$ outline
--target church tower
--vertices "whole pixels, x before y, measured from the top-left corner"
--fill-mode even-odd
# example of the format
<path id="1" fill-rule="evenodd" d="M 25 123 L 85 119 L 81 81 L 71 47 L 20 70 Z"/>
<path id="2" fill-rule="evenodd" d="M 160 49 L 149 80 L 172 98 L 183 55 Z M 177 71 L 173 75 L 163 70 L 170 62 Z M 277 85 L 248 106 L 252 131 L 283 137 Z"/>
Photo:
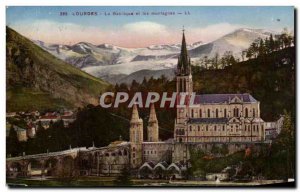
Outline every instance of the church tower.
<path id="1" fill-rule="evenodd" d="M 189 108 L 188 103 L 187 101 L 191 98 L 193 91 L 193 85 L 191 67 L 191 61 L 187 51 L 185 35 L 184 30 L 183 31 L 181 49 L 180 56 L 178 57 L 178 61 L 176 73 L 176 80 L 177 102 L 177 108 L 175 125 L 174 130 L 174 138 L 176 141 L 183 142 L 187 141 L 187 128 L 186 123 L 190 116 L 189 113 Z M 179 103 L 181 99 L 180 95 L 184 93 L 185 95 L 186 93 L 185 100 L 185 105 L 187 106 L 179 106 Z"/>
<path id="2" fill-rule="evenodd" d="M 178 93 L 180 92 L 184 92 L 189 94 L 190 96 L 193 91 L 193 86 L 191 70 L 191 61 L 187 51 L 184 31 L 183 29 L 183 34 L 181 48 L 181 52 L 179 58 L 178 56 L 178 61 L 176 73 L 176 84 L 177 88 L 176 88 Z"/>
<path id="3" fill-rule="evenodd" d="M 136 104 L 132 106 L 134 107 L 133 108 L 132 115 L 130 123 L 130 136 L 131 152 L 131 156 L 130 161 L 132 168 L 138 168 L 142 163 L 142 153 L 143 133 L 143 120 L 139 117 L 138 110 Z"/>
<path id="4" fill-rule="evenodd" d="M 148 136 L 147 140 L 150 142 L 158 142 L 159 140 L 159 130 L 158 121 L 156 115 L 154 104 L 152 102 L 150 109 L 150 113 L 148 125 L 147 130 L 147 138 Z"/>

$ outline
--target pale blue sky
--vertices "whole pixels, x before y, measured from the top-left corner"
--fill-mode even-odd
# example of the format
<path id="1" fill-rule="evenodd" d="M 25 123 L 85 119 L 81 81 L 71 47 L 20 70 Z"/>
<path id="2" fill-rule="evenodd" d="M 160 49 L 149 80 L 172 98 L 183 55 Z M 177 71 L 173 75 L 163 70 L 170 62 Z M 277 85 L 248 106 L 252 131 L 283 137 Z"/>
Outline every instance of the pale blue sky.
<path id="1" fill-rule="evenodd" d="M 193 7 L 138 7 L 48 7 L 8 7 L 6 15 L 7 25 L 13 28 L 22 34 L 31 38 L 35 37 L 45 41 L 54 41 L 61 42 L 66 41 L 72 43 L 83 40 L 96 41 L 93 43 L 100 43 L 106 40 L 110 43 L 125 45 L 129 43 L 121 40 L 118 36 L 128 36 L 133 39 L 146 37 L 149 41 L 140 41 L 140 46 L 144 46 L 145 44 L 162 43 L 164 40 L 174 42 L 178 37 L 183 24 L 190 34 L 191 41 L 201 40 L 204 41 L 210 41 L 223 35 L 222 31 L 226 33 L 239 27 L 260 28 L 277 31 L 279 31 L 286 27 L 292 31 L 294 28 L 294 7 L 289 6 L 283 7 Z M 188 11 L 191 15 L 159 16 L 105 16 L 101 15 L 95 16 L 73 16 L 70 14 L 77 11 L 81 12 L 88 11 L 94 11 L 99 13 L 110 12 L 150 12 L 168 11 L 181 12 Z M 155 38 L 154 36 L 158 31 L 168 33 L 167 37 Z M 73 39 L 70 30 L 82 30 L 85 37 L 80 37 L 81 33 L 75 33 Z M 145 34 L 139 34 L 133 30 L 128 32 L 128 28 L 141 30 L 146 29 Z M 60 16 L 60 11 L 67 11 L 69 16 Z M 86 33 L 97 33 L 98 36 L 92 38 L 91 35 Z M 138 41 L 128 46 L 139 46 Z M 219 27 L 219 31 L 212 31 Z M 55 31 L 56 27 L 60 32 Z M 154 33 L 150 33 L 152 29 Z M 57 40 L 54 39 L 59 36 Z"/>

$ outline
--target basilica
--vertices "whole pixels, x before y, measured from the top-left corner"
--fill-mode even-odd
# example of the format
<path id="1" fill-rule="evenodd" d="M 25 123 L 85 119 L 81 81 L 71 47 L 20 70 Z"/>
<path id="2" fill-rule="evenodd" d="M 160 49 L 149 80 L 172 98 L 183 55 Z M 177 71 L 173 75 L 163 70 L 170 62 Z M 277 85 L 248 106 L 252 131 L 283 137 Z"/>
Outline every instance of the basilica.
<path id="1" fill-rule="evenodd" d="M 215 145 L 219 146 L 226 145 L 231 153 L 236 151 L 245 149 L 249 146 L 265 142 L 265 123 L 260 117 L 260 102 L 248 93 L 243 94 L 202 94 L 196 95 L 192 104 L 182 105 L 177 105 L 174 129 L 174 138 L 164 141 L 160 141 L 159 136 L 159 124 L 155 112 L 154 105 L 151 104 L 149 121 L 147 129 L 147 141 L 143 141 L 143 120 L 139 118 L 137 106 L 133 105 L 132 117 L 130 123 L 130 138 L 131 154 L 130 163 L 132 168 L 147 169 L 155 169 L 156 164 L 166 170 L 172 163 L 180 169 L 186 169 L 187 167 L 190 154 L 190 148 L 197 148 L 208 151 Z M 178 61 L 176 73 L 176 90 L 178 94 L 185 93 L 188 102 L 193 93 L 193 81 L 191 67 L 191 61 L 188 55 L 186 45 L 185 34 L 183 33 L 181 52 Z M 166 165 L 163 166 L 162 162 Z"/>
<path id="2" fill-rule="evenodd" d="M 260 117 L 260 103 L 248 93 L 244 94 L 201 94 L 195 96 L 193 104 L 186 107 L 177 106 L 177 113 L 174 132 L 174 139 L 178 142 L 241 142 L 264 141 L 264 122 Z M 193 89 L 193 83 L 191 67 L 191 62 L 187 52 L 185 37 L 183 33 L 181 52 L 178 62 L 176 74 L 176 88 L 178 93 L 185 93 L 191 96 Z"/>

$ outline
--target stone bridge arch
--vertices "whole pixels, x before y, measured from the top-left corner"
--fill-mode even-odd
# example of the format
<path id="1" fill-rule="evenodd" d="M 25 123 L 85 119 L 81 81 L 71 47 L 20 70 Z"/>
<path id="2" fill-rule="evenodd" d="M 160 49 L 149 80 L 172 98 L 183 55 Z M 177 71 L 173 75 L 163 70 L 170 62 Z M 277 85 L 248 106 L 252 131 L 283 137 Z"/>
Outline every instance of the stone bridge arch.
<path id="1" fill-rule="evenodd" d="M 6 176 L 10 178 L 16 178 L 14 177 L 22 176 L 23 166 L 21 162 L 17 161 L 15 162 L 7 162 L 6 165 Z"/>
<path id="2" fill-rule="evenodd" d="M 49 176 L 55 176 L 59 173 L 57 173 L 60 167 L 59 164 L 59 159 L 55 157 L 51 157 L 45 160 L 45 168 L 47 171 L 46 175 Z"/>
<path id="3" fill-rule="evenodd" d="M 45 161 L 46 160 L 42 159 L 33 158 L 31 159 L 26 160 L 27 165 L 26 167 L 26 164 L 24 168 L 27 169 L 27 176 L 44 176 L 45 174 Z"/>
<path id="4" fill-rule="evenodd" d="M 60 178 L 69 178 L 77 176 L 79 174 L 78 163 L 78 159 L 76 155 L 76 157 L 72 155 L 63 155 L 65 156 L 60 156 L 57 160 L 56 164 L 57 164 L 56 168 L 53 170 L 55 175 L 56 176 Z"/>

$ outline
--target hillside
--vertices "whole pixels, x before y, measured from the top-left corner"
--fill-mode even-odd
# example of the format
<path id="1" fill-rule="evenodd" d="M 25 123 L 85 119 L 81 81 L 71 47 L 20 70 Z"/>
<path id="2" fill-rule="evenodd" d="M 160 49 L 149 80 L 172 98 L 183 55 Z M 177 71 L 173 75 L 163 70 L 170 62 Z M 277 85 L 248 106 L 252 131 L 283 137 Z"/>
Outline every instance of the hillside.
<path id="1" fill-rule="evenodd" d="M 276 51 L 267 55 L 259 56 L 258 58 L 252 59 L 229 66 L 224 69 L 212 70 L 202 70 L 198 67 L 193 67 L 193 74 L 194 90 L 199 93 L 203 94 L 218 93 L 251 93 L 256 99 L 260 101 L 261 113 L 262 118 L 266 121 L 275 120 L 281 114 L 283 114 L 284 109 L 289 110 L 294 116 L 296 102 L 295 101 L 295 83 L 296 79 L 295 74 L 295 66 L 296 62 L 295 57 L 295 47 L 291 47 Z"/>
<path id="2" fill-rule="evenodd" d="M 6 30 L 6 67 L 7 111 L 40 109 L 60 107 L 76 107 L 83 106 L 90 103 L 93 104 L 98 104 L 98 94 L 105 89 L 109 84 L 88 74 L 66 63 L 47 52 L 13 30 L 7 27 Z"/>
<path id="3" fill-rule="evenodd" d="M 224 69 L 209 70 L 196 66 L 192 67 L 194 90 L 198 94 L 234 93 L 249 93 L 260 102 L 260 107 L 261 117 L 266 121 L 274 121 L 287 110 L 294 118 L 295 114 L 296 98 L 295 93 L 295 47 L 290 47 L 275 52 L 242 62 L 229 66 Z M 129 92 L 130 98 L 132 97 L 134 92 L 139 92 L 146 93 L 149 91 L 155 91 L 161 94 L 165 91 L 172 92 L 176 90 L 176 84 L 175 80 L 171 81 L 165 76 L 157 79 L 151 78 L 139 83 L 135 81 L 128 85 L 124 83 L 115 86 L 115 91 Z M 174 126 L 175 112 L 166 108 L 160 109 L 157 105 L 158 120 L 161 128 L 160 133 L 160 138 L 166 139 L 172 137 Z M 126 104 L 121 106 L 114 113 L 130 119 L 131 111 L 127 109 Z M 149 109 L 139 109 L 141 118 L 148 116 Z"/>

